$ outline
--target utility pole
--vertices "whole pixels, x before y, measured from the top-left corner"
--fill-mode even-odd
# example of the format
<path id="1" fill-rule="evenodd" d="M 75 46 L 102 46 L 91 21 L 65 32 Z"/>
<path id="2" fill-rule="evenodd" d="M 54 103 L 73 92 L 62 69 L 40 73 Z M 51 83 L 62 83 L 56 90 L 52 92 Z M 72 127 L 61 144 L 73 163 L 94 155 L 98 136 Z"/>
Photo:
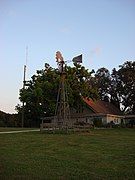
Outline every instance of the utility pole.
<path id="1" fill-rule="evenodd" d="M 26 80 L 26 68 L 28 56 L 28 47 L 26 47 L 26 64 L 24 65 L 23 78 L 23 90 L 25 90 Z M 24 100 L 22 103 L 22 120 L 21 125 L 22 123 L 22 129 L 24 126 Z"/>
<path id="2" fill-rule="evenodd" d="M 24 100 L 22 103 L 22 129 L 24 126 Z M 24 65 L 24 69 L 23 82 L 23 91 L 25 88 L 25 83 L 26 69 L 26 65 Z"/>

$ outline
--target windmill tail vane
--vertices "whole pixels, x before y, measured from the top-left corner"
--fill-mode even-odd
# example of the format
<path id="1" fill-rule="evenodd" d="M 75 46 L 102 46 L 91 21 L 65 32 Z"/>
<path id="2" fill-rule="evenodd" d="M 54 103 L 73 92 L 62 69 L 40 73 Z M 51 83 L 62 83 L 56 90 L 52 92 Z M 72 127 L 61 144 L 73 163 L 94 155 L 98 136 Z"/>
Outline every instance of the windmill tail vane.
<path id="1" fill-rule="evenodd" d="M 82 63 L 82 53 L 81 55 L 75 57 L 71 60 L 75 63 Z"/>

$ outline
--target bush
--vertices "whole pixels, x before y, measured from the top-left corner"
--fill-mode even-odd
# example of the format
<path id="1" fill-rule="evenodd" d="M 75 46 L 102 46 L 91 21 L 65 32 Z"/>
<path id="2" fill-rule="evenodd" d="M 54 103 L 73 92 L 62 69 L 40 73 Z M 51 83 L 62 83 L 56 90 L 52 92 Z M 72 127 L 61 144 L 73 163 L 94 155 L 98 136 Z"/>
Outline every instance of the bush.
<path id="1" fill-rule="evenodd" d="M 93 122 L 95 127 L 103 127 L 102 119 L 98 118 L 94 118 L 94 122 Z"/>

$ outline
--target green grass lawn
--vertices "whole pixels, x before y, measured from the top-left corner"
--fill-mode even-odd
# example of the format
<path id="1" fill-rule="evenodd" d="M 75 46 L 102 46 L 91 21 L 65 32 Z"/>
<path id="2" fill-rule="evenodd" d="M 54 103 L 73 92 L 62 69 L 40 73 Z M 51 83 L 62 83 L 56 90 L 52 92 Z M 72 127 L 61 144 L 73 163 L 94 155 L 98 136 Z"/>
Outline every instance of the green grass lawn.
<path id="1" fill-rule="evenodd" d="M 124 180 L 130 179 L 135 180 L 135 129 L 99 129 L 95 130 L 91 130 L 89 133 L 61 134 L 48 134 L 44 133 L 36 132 L 9 134 L 0 134 L 0 179 L 40 179 L 51 180 L 56 179 L 60 180 L 69 179 L 91 180 L 96 179 L 106 179 L 108 180 L 113 179 L 117 180 L 118 179 Z"/>

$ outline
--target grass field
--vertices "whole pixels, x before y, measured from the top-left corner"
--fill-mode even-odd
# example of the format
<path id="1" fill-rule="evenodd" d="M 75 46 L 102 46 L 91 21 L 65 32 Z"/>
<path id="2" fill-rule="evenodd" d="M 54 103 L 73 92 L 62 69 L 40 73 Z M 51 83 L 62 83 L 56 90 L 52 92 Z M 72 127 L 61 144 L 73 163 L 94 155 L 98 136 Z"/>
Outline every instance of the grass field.
<path id="1" fill-rule="evenodd" d="M 95 130 L 91 130 L 90 133 L 61 134 L 48 134 L 44 133 L 36 132 L 9 134 L 0 134 L 0 179 L 40 179 L 51 180 L 56 179 L 60 180 L 73 179 L 89 180 L 100 179 L 106 179 L 108 180 L 113 179 L 117 180 L 118 179 L 124 180 L 130 179 L 135 180 L 135 129 L 99 129 Z"/>

